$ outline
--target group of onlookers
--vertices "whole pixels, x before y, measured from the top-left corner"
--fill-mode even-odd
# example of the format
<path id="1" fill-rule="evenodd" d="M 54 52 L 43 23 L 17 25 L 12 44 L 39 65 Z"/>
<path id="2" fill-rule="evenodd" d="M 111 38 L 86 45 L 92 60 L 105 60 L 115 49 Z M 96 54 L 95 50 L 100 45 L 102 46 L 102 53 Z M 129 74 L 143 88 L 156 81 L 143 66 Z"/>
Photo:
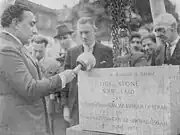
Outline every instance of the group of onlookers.
<path id="1" fill-rule="evenodd" d="M 59 110 L 63 113 L 64 119 L 72 126 L 79 123 L 79 114 L 78 95 L 77 76 L 73 70 L 76 66 L 76 60 L 78 56 L 84 52 L 88 52 L 93 54 L 96 60 L 95 68 L 109 68 L 113 67 L 113 53 L 112 48 L 104 45 L 97 41 L 96 36 L 97 27 L 95 25 L 95 21 L 90 17 L 81 17 L 77 22 L 77 27 L 76 32 L 82 44 L 77 45 L 72 39 L 73 30 L 70 29 L 64 24 L 57 26 L 56 33 L 51 43 L 45 36 L 40 35 L 36 27 L 36 21 L 35 16 L 31 10 L 18 4 L 14 4 L 6 8 L 3 13 L 1 19 L 1 23 L 3 30 L 0 34 L 0 84 L 1 88 L 0 93 L 0 134 L 26 135 L 45 134 L 49 135 L 52 131 L 52 115 L 48 115 L 58 111 L 53 109 L 54 101 Z M 177 23 L 175 18 L 171 14 L 163 13 L 156 18 L 154 22 L 153 31 L 142 26 L 137 32 L 133 32 L 129 35 L 126 43 L 120 35 L 119 39 L 120 44 L 119 47 L 123 47 L 122 52 L 120 52 L 118 58 L 120 62 L 125 61 L 129 63 L 125 66 L 157 66 L 165 64 L 178 65 L 180 64 L 180 38 L 177 31 Z M 55 134 L 59 134 L 57 131 Z M 119 34 L 121 35 L 122 30 Z"/>

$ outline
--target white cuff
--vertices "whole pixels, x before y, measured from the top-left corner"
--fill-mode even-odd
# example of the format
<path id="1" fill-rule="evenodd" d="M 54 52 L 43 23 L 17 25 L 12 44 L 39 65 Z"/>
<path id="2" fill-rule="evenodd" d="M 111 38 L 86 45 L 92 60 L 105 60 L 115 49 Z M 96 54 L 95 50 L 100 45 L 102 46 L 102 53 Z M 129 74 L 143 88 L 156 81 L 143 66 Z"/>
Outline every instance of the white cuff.
<path id="1" fill-rule="evenodd" d="M 66 78 L 63 74 L 59 74 L 60 77 L 62 82 L 62 88 L 65 88 L 66 84 Z"/>

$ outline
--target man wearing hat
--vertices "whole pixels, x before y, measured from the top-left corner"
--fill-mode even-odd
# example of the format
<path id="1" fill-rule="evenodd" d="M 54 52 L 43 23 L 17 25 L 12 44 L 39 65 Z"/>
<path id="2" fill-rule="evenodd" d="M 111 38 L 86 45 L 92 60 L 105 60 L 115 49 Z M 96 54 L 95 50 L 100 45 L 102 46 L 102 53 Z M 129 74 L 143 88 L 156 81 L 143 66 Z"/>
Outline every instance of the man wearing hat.
<path id="1" fill-rule="evenodd" d="M 65 24 L 60 24 L 62 25 L 58 25 L 56 28 L 57 31 L 55 36 L 54 37 L 55 40 L 57 44 L 60 47 L 59 52 L 59 56 L 55 59 L 60 62 L 63 67 L 64 65 L 65 57 L 66 57 L 68 49 L 72 47 L 72 46 L 76 44 L 73 42 L 72 37 L 71 38 L 73 32 L 74 32 L 72 29 L 68 28 L 69 27 Z M 61 104 L 62 106 L 64 119 L 67 121 L 69 121 L 69 107 L 64 104 L 66 104 L 66 100 L 65 100 L 67 96 L 68 93 L 63 91 L 60 94 L 61 100 Z"/>
<path id="2" fill-rule="evenodd" d="M 57 32 L 55 36 L 54 35 L 55 42 L 56 40 L 57 46 L 58 44 L 60 48 L 59 51 L 59 57 L 56 59 L 62 63 L 64 62 L 64 60 L 67 50 L 73 46 L 74 44 L 74 43 L 71 36 L 73 32 L 73 30 L 69 28 L 68 27 L 68 26 L 64 24 L 60 24 L 62 25 L 57 26 L 56 31 L 57 29 Z"/>
<path id="3" fill-rule="evenodd" d="M 177 28 L 177 22 L 176 20 L 171 14 L 167 13 L 163 13 L 161 14 L 155 18 L 154 23 L 155 25 L 154 30 L 157 37 L 159 38 L 162 45 L 160 45 L 160 58 L 163 64 L 180 65 L 180 36 L 178 35 Z"/>
<path id="4" fill-rule="evenodd" d="M 66 53 L 68 49 L 74 45 L 76 45 L 74 41 L 73 41 L 71 36 L 73 32 L 73 30 L 69 29 L 66 24 L 61 24 L 56 27 L 56 35 L 52 38 L 54 38 L 54 42 L 52 47 L 47 49 L 47 54 L 49 57 L 53 57 L 54 58 L 58 61 L 59 61 L 62 66 L 63 66 Z"/>

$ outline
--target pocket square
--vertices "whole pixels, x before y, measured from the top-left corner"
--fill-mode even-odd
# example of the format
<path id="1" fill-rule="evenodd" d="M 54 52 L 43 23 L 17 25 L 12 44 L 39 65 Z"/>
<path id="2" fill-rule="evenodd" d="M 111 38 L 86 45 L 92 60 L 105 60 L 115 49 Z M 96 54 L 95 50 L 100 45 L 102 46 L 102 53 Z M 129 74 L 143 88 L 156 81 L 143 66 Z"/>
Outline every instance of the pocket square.
<path id="1" fill-rule="evenodd" d="M 101 61 L 100 64 L 104 64 L 108 62 L 106 61 Z"/>

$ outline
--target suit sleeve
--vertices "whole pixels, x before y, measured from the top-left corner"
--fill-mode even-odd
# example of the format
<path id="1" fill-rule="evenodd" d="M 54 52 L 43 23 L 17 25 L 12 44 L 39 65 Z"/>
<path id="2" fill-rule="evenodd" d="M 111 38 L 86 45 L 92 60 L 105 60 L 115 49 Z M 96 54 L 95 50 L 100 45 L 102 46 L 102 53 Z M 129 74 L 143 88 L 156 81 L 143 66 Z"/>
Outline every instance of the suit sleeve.
<path id="1" fill-rule="evenodd" d="M 77 91 L 78 89 L 74 87 L 77 87 L 77 76 L 75 79 L 70 82 L 71 83 L 66 84 L 66 87 L 64 88 L 62 93 L 60 94 L 64 94 L 64 98 L 61 98 L 62 103 L 65 103 L 62 105 L 67 105 L 69 107 L 70 111 L 71 112 L 74 105 L 75 104 L 78 91 Z M 72 50 L 69 50 L 66 57 L 65 62 L 65 69 L 72 69 L 73 67 L 72 62 L 72 58 L 70 58 L 74 56 Z"/>
<path id="2" fill-rule="evenodd" d="M 68 98 L 67 100 L 69 91 L 69 85 L 71 84 L 67 83 L 69 84 L 66 84 L 65 88 L 63 88 L 60 94 L 61 94 L 61 105 L 64 106 L 68 104 Z M 65 71 L 67 69 L 71 69 L 71 62 L 70 51 L 68 51 L 65 59 L 64 67 Z"/>
<path id="3" fill-rule="evenodd" d="M 153 65 L 158 66 L 162 66 L 160 65 L 164 64 L 165 58 L 165 46 L 161 46 L 163 45 L 159 46 L 159 48 L 154 52 L 152 60 Z"/>
<path id="4" fill-rule="evenodd" d="M 57 88 L 61 88 L 62 87 L 62 83 L 59 75 L 56 75 L 49 78 L 44 78 L 41 80 L 37 80 L 33 78 L 26 66 L 23 60 L 21 53 L 16 50 L 12 48 L 5 48 L 0 51 L 1 70 L 1 78 L 4 78 L 4 81 L 7 82 L 8 85 L 16 91 L 22 96 L 29 101 L 39 100 L 42 96 L 46 96 L 49 95 L 50 92 L 55 92 L 53 91 Z"/>
<path id="5" fill-rule="evenodd" d="M 65 59 L 64 69 L 66 70 L 67 69 L 71 69 L 71 53 L 72 52 L 68 51 Z"/>
<path id="6" fill-rule="evenodd" d="M 112 49 L 108 47 L 107 50 L 108 55 L 107 56 L 107 62 L 108 60 L 107 68 L 109 68 L 113 67 L 113 54 Z"/>

